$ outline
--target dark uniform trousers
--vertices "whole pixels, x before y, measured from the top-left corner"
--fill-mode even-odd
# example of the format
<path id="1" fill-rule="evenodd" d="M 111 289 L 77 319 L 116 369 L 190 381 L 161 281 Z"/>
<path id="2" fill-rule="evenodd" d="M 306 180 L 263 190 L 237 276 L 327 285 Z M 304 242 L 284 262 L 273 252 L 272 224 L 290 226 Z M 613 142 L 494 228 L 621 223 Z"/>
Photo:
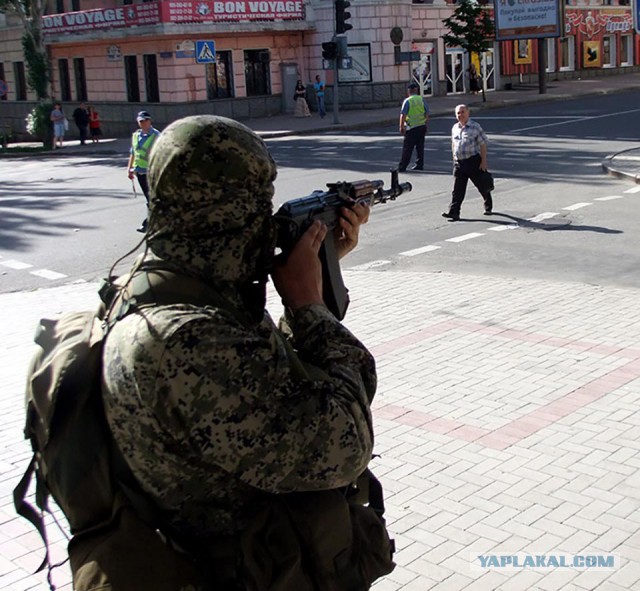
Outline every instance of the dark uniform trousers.
<path id="1" fill-rule="evenodd" d="M 461 206 L 465 197 L 468 180 L 471 180 L 483 197 L 485 211 L 491 211 L 493 206 L 491 192 L 486 189 L 481 181 L 481 175 L 482 171 L 480 170 L 481 156 L 477 154 L 469 158 L 454 162 L 454 185 L 452 193 L 452 201 L 448 212 L 453 216 L 459 217 Z"/>
<path id="2" fill-rule="evenodd" d="M 149 206 L 149 189 L 147 177 L 147 174 L 135 173 L 138 180 L 139 185 L 141 188 L 146 200 L 147 206 Z"/>
<path id="3" fill-rule="evenodd" d="M 426 131 L 426 125 L 422 125 L 410 129 L 405 132 L 401 159 L 399 166 L 399 171 L 405 171 L 411 159 L 412 154 L 414 147 L 416 150 L 416 166 L 420 168 L 424 168 L 424 147 Z"/>

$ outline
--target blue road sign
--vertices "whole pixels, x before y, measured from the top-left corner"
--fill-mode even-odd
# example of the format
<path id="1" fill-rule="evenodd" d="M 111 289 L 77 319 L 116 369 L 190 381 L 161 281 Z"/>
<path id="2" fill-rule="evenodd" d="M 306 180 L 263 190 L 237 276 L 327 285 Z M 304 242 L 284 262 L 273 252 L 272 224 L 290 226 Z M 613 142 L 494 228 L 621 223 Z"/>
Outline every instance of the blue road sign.
<path id="1" fill-rule="evenodd" d="M 197 63 L 216 63 L 215 50 L 215 43 L 212 39 L 211 41 L 195 41 L 196 49 L 195 54 Z"/>

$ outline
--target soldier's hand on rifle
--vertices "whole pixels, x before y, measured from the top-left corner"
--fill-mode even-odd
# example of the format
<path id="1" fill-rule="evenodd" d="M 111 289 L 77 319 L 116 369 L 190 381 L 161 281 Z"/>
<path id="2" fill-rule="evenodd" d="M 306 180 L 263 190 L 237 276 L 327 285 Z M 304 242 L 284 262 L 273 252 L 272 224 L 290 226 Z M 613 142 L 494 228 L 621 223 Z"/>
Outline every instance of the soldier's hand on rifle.
<path id="1" fill-rule="evenodd" d="M 338 258 L 340 259 L 353 250 L 358 244 L 360 226 L 368 221 L 371 206 L 360 203 L 355 203 L 352 208 L 343 207 L 341 210 L 341 216 L 339 223 L 335 230 L 335 242 Z"/>
<path id="2" fill-rule="evenodd" d="M 275 287 L 282 299 L 284 305 L 293 312 L 299 308 L 306 305 L 323 303 L 322 290 L 322 270 L 318 253 L 327 233 L 327 227 L 319 221 L 315 221 L 301 237 L 290 252 L 285 261 L 281 254 L 276 259 L 272 275 Z"/>

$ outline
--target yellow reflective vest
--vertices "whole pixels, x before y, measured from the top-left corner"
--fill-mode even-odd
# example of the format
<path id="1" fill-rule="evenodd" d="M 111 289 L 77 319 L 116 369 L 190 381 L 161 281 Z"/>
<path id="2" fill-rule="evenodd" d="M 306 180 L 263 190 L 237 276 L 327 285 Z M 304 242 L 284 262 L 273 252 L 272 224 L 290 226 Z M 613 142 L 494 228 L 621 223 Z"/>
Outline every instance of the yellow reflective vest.
<path id="1" fill-rule="evenodd" d="M 427 113 L 422 96 L 417 95 L 413 95 L 407 98 L 409 102 L 409 109 L 406 118 L 406 123 L 411 129 L 422 125 L 426 125 Z"/>
<path id="2" fill-rule="evenodd" d="M 132 167 L 137 170 L 147 170 L 149 165 L 149 155 L 153 144 L 159 135 L 158 130 L 153 129 L 141 144 L 140 141 L 141 130 L 138 130 L 132 134 L 132 146 L 133 160 Z"/>

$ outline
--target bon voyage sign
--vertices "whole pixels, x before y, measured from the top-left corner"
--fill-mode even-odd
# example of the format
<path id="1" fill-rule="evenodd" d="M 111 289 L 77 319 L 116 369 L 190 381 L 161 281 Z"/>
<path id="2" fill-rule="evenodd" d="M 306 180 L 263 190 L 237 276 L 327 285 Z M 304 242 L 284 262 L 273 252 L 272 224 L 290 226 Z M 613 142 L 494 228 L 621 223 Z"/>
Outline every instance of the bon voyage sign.
<path id="1" fill-rule="evenodd" d="M 304 18 L 303 1 L 299 0 L 219 0 L 211 2 L 199 1 L 189 1 L 161 2 L 162 22 L 218 22 L 241 21 L 300 19 Z"/>
<path id="2" fill-rule="evenodd" d="M 137 25 L 156 24 L 160 22 L 159 12 L 157 3 L 146 3 L 142 4 L 121 7 L 100 9 L 43 16 L 43 30 L 45 34 L 77 32 Z"/>
<path id="3" fill-rule="evenodd" d="M 304 8 L 302 0 L 240 0 L 194 1 L 179 1 L 151 2 L 114 8 L 107 8 L 43 16 L 43 30 L 45 34 L 74 33 L 102 29 L 169 23 L 209 23 L 243 21 L 296 20 L 304 20 Z"/>
<path id="4" fill-rule="evenodd" d="M 555 37 L 561 35 L 562 27 L 561 13 L 559 0 L 495 0 L 496 39 L 500 40 L 513 39 L 527 39 L 545 37 Z"/>

